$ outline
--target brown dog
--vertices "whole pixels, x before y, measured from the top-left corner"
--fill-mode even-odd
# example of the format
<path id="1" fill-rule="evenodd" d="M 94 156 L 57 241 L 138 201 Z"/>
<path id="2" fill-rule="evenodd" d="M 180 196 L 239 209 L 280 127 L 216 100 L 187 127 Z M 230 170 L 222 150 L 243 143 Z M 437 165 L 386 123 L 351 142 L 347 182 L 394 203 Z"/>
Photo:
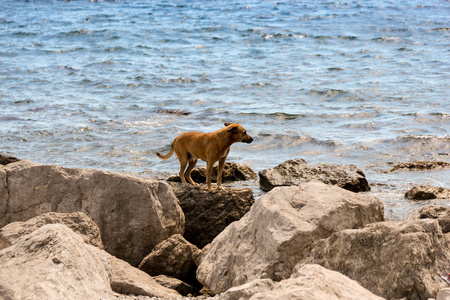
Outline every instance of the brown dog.
<path id="1" fill-rule="evenodd" d="M 159 158 L 164 159 L 170 158 L 175 151 L 180 163 L 180 171 L 179 175 L 183 184 L 188 185 L 186 178 L 192 185 L 197 185 L 190 176 L 199 158 L 207 162 L 207 187 L 211 192 L 211 180 L 214 163 L 219 161 L 219 166 L 217 180 L 217 187 L 221 189 L 222 172 L 224 167 L 225 161 L 229 153 L 231 145 L 236 142 L 252 143 L 253 138 L 247 134 L 246 130 L 241 125 L 237 124 L 225 123 L 225 127 L 215 132 L 210 133 L 190 132 L 184 133 L 176 137 L 173 142 L 170 150 L 167 155 L 163 155 L 156 153 Z M 186 167 L 189 162 L 187 170 Z"/>

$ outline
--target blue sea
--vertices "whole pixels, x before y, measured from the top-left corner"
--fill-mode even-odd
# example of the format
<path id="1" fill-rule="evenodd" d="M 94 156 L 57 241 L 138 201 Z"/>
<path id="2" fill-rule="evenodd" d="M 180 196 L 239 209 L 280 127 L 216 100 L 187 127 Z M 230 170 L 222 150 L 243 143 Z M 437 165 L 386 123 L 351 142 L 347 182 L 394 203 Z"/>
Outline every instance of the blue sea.
<path id="1" fill-rule="evenodd" d="M 248 165 L 257 172 L 293 158 L 303 158 L 310 164 L 323 163 L 353 164 L 363 170 L 372 188 L 370 193 L 384 200 L 387 219 L 402 219 L 418 207 L 430 204 L 448 205 L 448 200 L 415 203 L 404 199 L 404 193 L 414 185 L 428 184 L 450 188 L 450 169 L 425 171 L 390 171 L 395 164 L 423 160 L 450 162 L 450 1 L 439 0 L 296 1 L 292 0 L 268 1 L 148 1 L 138 0 L 108 1 L 45 1 L 1 0 L 0 5 L 0 153 L 39 163 L 119 172 L 146 178 L 164 179 L 178 171 L 179 166 L 175 156 L 167 161 L 157 159 L 155 152 L 167 152 L 174 137 L 185 131 L 215 132 L 226 122 L 240 122 L 254 139 L 253 144 L 234 144 L 227 160 Z M 262 194 L 256 180 L 231 185 L 252 187 L 257 197 Z"/>

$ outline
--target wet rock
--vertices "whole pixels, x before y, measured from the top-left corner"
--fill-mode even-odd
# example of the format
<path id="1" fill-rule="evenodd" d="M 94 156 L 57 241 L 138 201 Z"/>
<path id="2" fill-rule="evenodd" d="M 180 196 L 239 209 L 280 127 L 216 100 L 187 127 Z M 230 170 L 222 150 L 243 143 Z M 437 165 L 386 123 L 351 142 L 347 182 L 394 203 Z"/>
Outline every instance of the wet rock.
<path id="1" fill-rule="evenodd" d="M 280 187 L 274 189 L 256 201 L 247 214 L 240 220 L 231 224 L 217 237 L 213 241 L 202 257 L 200 265 L 197 271 L 197 279 L 216 293 L 223 292 L 232 287 L 244 284 L 255 279 L 267 278 L 277 281 L 288 278 L 292 275 L 292 271 L 298 261 L 308 256 L 314 241 L 327 237 L 333 233 L 348 228 L 359 228 L 369 223 L 384 220 L 382 202 L 374 197 L 353 193 L 335 186 L 326 185 L 319 182 L 311 182 L 292 187 Z"/>
<path id="2" fill-rule="evenodd" d="M 224 166 L 222 177 L 222 182 L 244 181 L 249 180 L 256 179 L 256 174 L 251 168 L 246 165 L 242 164 L 237 164 L 233 162 L 227 162 Z M 196 183 L 206 183 L 206 168 L 197 168 L 192 171 L 191 176 Z M 218 167 L 217 165 L 213 167 L 212 182 L 217 182 L 217 177 Z M 167 179 L 168 181 L 177 182 L 181 182 L 179 176 L 173 176 Z"/>
<path id="3" fill-rule="evenodd" d="M 178 184 L 173 186 L 174 193 L 180 201 L 180 205 L 185 215 L 185 231 L 184 236 L 187 240 L 200 248 L 202 248 L 210 242 L 231 223 L 238 220 L 247 213 L 254 202 L 253 191 L 249 188 L 226 188 L 212 192 L 208 191 L 205 187 L 191 186 L 183 186 Z"/>
<path id="4" fill-rule="evenodd" d="M 163 275 L 171 276 L 193 285 L 198 285 L 195 275 L 197 268 L 195 262 L 198 262 L 201 255 L 202 255 L 202 251 L 184 239 L 179 233 L 170 237 L 166 240 L 156 245 L 150 254 L 146 256 L 140 264 L 139 269 L 152 276 Z"/>
<path id="5" fill-rule="evenodd" d="M 398 164 L 393 167 L 390 171 L 392 172 L 398 170 L 414 170 L 418 171 L 435 169 L 444 168 L 450 168 L 450 163 L 445 162 L 441 161 L 417 161 L 415 162 L 411 162 Z"/>
<path id="6" fill-rule="evenodd" d="M 447 233 L 450 232 L 450 208 L 435 206 L 427 206 L 418 210 L 417 214 L 417 218 L 420 219 L 424 219 L 428 218 L 433 219 L 438 219 L 439 224 L 441 227 L 443 233 Z"/>
<path id="7" fill-rule="evenodd" d="M 16 162 L 20 161 L 20 160 L 14 157 L 7 155 L 0 155 L 0 165 L 5 165 Z"/>
<path id="8" fill-rule="evenodd" d="M 360 283 L 364 287 L 374 293 L 388 299 L 408 298 L 412 300 L 434 298 L 439 290 L 447 285 L 439 275 L 443 270 L 447 270 L 450 259 L 450 251 L 447 238 L 443 234 L 437 220 L 428 220 L 393 222 L 382 222 L 371 224 L 361 229 L 349 229 L 335 233 L 328 238 L 318 241 L 312 250 L 310 258 L 306 259 L 305 263 L 317 263 L 329 269 L 337 271 Z"/>
<path id="9" fill-rule="evenodd" d="M 363 172 L 355 166 L 353 165 L 344 166 L 335 164 L 321 164 L 309 165 L 302 159 L 295 159 L 286 161 L 275 167 L 268 169 L 259 172 L 261 190 L 269 191 L 275 187 L 280 186 L 289 186 L 298 185 L 305 182 L 316 181 L 320 181 L 326 184 L 332 185 L 336 185 L 342 188 L 355 192 L 360 192 L 369 191 L 370 188 Z"/>
<path id="10" fill-rule="evenodd" d="M 165 287 L 170 289 L 175 290 L 179 293 L 184 296 L 191 295 L 196 295 L 200 292 L 199 291 L 198 287 L 195 287 L 184 282 L 176 278 L 170 276 L 162 275 L 157 275 L 159 276 L 154 276 L 153 279 L 161 285 Z"/>
<path id="11" fill-rule="evenodd" d="M 412 188 L 412 189 L 405 193 L 405 197 L 408 199 L 413 200 L 419 200 L 442 199 L 450 199 L 450 189 L 442 187 L 438 187 L 427 185 L 423 185 L 421 186 L 417 186 Z"/>
<path id="12" fill-rule="evenodd" d="M 290 278 L 279 282 L 275 282 L 270 279 L 258 279 L 241 286 L 235 287 L 230 289 L 221 295 L 221 300 L 232 300 L 236 299 L 245 300 L 261 300 L 284 299 L 337 299 L 358 300 L 362 299 L 369 300 L 382 300 L 383 298 L 377 296 L 362 287 L 355 281 L 337 272 L 329 270 L 318 265 L 311 264 L 302 266 L 296 269 Z"/>
<path id="13" fill-rule="evenodd" d="M 115 285 L 124 287 L 125 292 L 133 291 L 141 295 L 163 297 L 177 297 L 178 293 L 161 286 L 154 281 L 151 277 L 126 263 L 121 261 L 98 248 L 84 243 L 81 237 L 66 226 L 61 224 L 47 224 L 16 240 L 14 244 L 0 251 L 0 298 L 13 300 L 26 299 L 112 299 L 120 289 L 115 289 Z M 138 275 L 139 279 L 133 277 Z"/>
<path id="14" fill-rule="evenodd" d="M 103 244 L 107 252 L 134 265 L 138 265 L 141 260 L 148 254 L 155 245 L 174 234 L 184 232 L 184 215 L 172 190 L 168 184 L 153 180 L 147 180 L 112 172 L 106 172 L 88 169 L 73 169 L 50 165 L 39 165 L 23 160 L 19 162 L 0 167 L 0 227 L 15 221 L 24 221 L 46 212 L 83 212 L 91 218 L 100 228 Z"/>
<path id="15" fill-rule="evenodd" d="M 48 224 L 64 224 L 80 235 L 85 243 L 90 244 L 103 250 L 103 244 L 102 244 L 100 231 L 97 225 L 88 216 L 81 212 L 67 213 L 55 213 L 51 212 L 36 217 L 24 222 L 14 222 L 7 225 L 0 229 L 0 250 L 10 246 L 16 242 L 21 237 L 32 232 L 41 227 Z"/>

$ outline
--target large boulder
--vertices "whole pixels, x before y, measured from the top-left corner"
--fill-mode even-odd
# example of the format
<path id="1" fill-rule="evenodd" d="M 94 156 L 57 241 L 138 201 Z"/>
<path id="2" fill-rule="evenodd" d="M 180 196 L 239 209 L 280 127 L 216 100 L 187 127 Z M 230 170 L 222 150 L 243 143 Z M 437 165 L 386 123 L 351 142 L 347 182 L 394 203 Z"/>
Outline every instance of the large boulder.
<path id="1" fill-rule="evenodd" d="M 203 252 L 187 241 L 179 234 L 172 236 L 166 240 L 156 245 L 150 254 L 146 256 L 140 264 L 138 268 L 152 276 L 162 275 L 166 275 L 174 277 L 190 284 L 198 284 L 195 278 L 195 275 L 197 267 L 196 263 L 198 263 Z"/>
<path id="2" fill-rule="evenodd" d="M 336 185 L 342 188 L 355 192 L 362 192 L 369 191 L 370 188 L 363 172 L 354 165 L 349 165 L 345 166 L 336 164 L 321 164 L 309 165 L 302 159 L 295 159 L 286 161 L 275 167 L 264 170 L 259 172 L 260 184 L 261 189 L 265 191 L 269 191 L 275 187 L 282 186 L 289 186 L 298 185 L 305 182 L 314 181 L 319 181 L 331 185 Z"/>
<path id="3" fill-rule="evenodd" d="M 21 237 L 32 232 L 41 227 L 48 224 L 64 224 L 81 236 L 84 242 L 103 249 L 103 244 L 102 244 L 100 231 L 97 225 L 88 216 L 81 212 L 67 213 L 56 213 L 50 212 L 36 217 L 24 222 L 14 222 L 7 225 L 0 229 L 0 250 L 10 246 L 16 242 Z"/>
<path id="4" fill-rule="evenodd" d="M 310 182 L 291 187 L 276 188 L 259 199 L 242 219 L 229 225 L 224 231 L 215 238 L 202 257 L 200 265 L 197 271 L 197 279 L 216 293 L 223 292 L 232 287 L 240 285 L 255 279 L 268 278 L 278 281 L 289 278 L 295 265 L 302 259 L 307 257 L 314 241 L 327 237 L 333 233 L 348 228 L 359 228 L 369 223 L 384 220 L 382 202 L 377 198 L 358 194 L 336 187 L 317 182 Z"/>
<path id="5" fill-rule="evenodd" d="M 258 279 L 241 286 L 235 287 L 230 289 L 221 295 L 221 300 L 262 300 L 285 299 L 321 299 L 372 300 L 380 300 L 385 299 L 375 295 L 362 287 L 355 281 L 337 272 L 329 270 L 318 265 L 310 264 L 312 265 L 305 265 L 296 269 L 291 277 L 276 283 L 270 279 Z"/>
<path id="6" fill-rule="evenodd" d="M 184 235 L 187 240 L 200 248 L 208 244 L 231 223 L 238 220 L 247 213 L 254 202 L 253 191 L 249 188 L 225 188 L 222 190 L 217 190 L 213 193 L 209 191 L 204 187 L 192 186 L 172 185 L 175 193 L 180 202 L 180 205 L 185 215 L 186 222 Z"/>
<path id="7" fill-rule="evenodd" d="M 450 189 L 442 187 L 438 187 L 427 185 L 421 185 L 423 186 L 418 186 L 414 187 L 405 193 L 405 197 L 408 199 L 413 200 L 419 200 L 442 199 L 450 199 Z"/>
<path id="8" fill-rule="evenodd" d="M 13 300 L 32 299 L 110 299 L 116 296 L 116 292 L 133 293 L 140 295 L 156 297 L 177 297 L 179 294 L 158 284 L 148 275 L 96 247 L 84 243 L 81 237 L 66 226 L 61 224 L 47 224 L 16 240 L 14 244 L 0 251 L 0 298 Z"/>
<path id="9" fill-rule="evenodd" d="M 222 182 L 244 181 L 247 180 L 256 179 L 256 173 L 248 166 L 244 164 L 237 164 L 233 162 L 226 162 L 222 174 Z M 207 173 L 206 168 L 202 167 L 193 170 L 191 174 L 192 179 L 197 183 L 206 183 L 206 175 Z M 218 165 L 215 165 L 213 169 L 212 178 L 212 182 L 217 182 Z M 166 180 L 176 182 L 181 182 L 181 178 L 177 175 L 169 178 Z"/>
<path id="10" fill-rule="evenodd" d="M 174 234 L 183 233 L 184 229 L 184 215 L 172 190 L 168 184 L 153 180 L 146 180 L 112 172 L 106 172 L 88 169 L 73 169 L 50 165 L 39 165 L 24 160 L 0 167 L 0 227 L 15 221 L 24 221 L 46 212 L 83 212 L 91 218 L 100 228 L 103 243 L 106 251 L 117 257 L 125 260 L 133 265 L 137 265 L 151 250 L 155 245 Z"/>
<path id="11" fill-rule="evenodd" d="M 339 272 L 358 282 L 364 287 L 374 293 L 389 299 L 396 299 L 405 297 L 410 300 L 434 298 L 440 289 L 448 285 L 441 279 L 439 274 L 448 270 L 448 263 L 450 259 L 450 251 L 448 241 L 442 232 L 437 220 L 426 219 L 415 221 L 389 222 L 382 222 L 371 224 L 361 229 L 350 229 L 335 233 L 328 238 L 317 242 L 309 258 L 303 262 L 308 263 L 316 263 L 328 268 Z"/>

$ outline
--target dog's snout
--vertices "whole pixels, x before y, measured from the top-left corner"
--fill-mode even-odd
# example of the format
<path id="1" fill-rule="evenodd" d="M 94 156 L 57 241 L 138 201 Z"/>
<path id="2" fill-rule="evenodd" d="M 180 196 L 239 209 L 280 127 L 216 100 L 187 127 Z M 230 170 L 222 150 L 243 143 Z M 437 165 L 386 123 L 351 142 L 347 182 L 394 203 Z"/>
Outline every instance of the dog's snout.
<path id="1" fill-rule="evenodd" d="M 247 139 L 244 140 L 245 143 L 252 143 L 253 142 L 253 138 L 250 136 L 248 136 Z"/>

